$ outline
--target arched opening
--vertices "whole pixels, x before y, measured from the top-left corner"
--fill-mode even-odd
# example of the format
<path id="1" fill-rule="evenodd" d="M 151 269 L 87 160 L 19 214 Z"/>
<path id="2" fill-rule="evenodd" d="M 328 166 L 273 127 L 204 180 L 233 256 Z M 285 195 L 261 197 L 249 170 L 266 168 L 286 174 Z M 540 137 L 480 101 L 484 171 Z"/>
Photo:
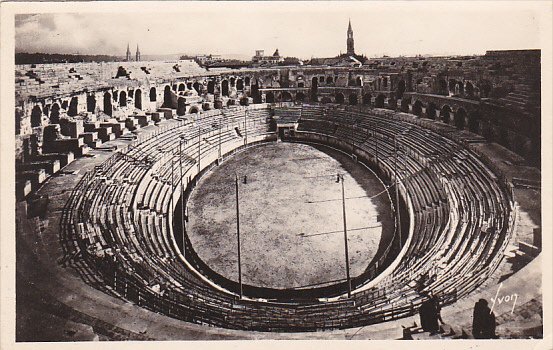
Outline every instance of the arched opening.
<path id="1" fill-rule="evenodd" d="M 448 95 L 448 90 L 447 83 L 445 79 L 440 79 L 438 85 L 439 83 L 439 88 L 438 93 L 441 95 Z"/>
<path id="2" fill-rule="evenodd" d="M 70 116 L 76 116 L 78 113 L 78 98 L 77 96 L 73 96 L 70 101 L 68 110 L 67 114 Z"/>
<path id="3" fill-rule="evenodd" d="M 119 105 L 120 107 L 124 107 L 127 106 L 127 95 L 125 91 L 121 91 L 119 95 Z"/>
<path id="4" fill-rule="evenodd" d="M 454 79 L 450 79 L 449 82 L 449 92 L 451 93 L 455 93 L 455 88 L 457 84 L 457 81 Z"/>
<path id="5" fill-rule="evenodd" d="M 413 114 L 420 117 L 422 114 L 422 109 L 423 105 L 421 101 L 417 100 L 416 100 L 414 104 L 413 103 L 412 112 Z"/>
<path id="6" fill-rule="evenodd" d="M 477 111 L 473 111 L 475 112 L 470 113 L 468 119 L 468 130 L 474 133 L 479 133 L 480 125 L 480 116 L 478 112 Z"/>
<path id="7" fill-rule="evenodd" d="M 242 79 L 238 79 L 236 82 L 236 88 L 238 91 L 242 91 L 244 87 L 244 84 Z"/>
<path id="8" fill-rule="evenodd" d="M 426 117 L 430 119 L 436 119 L 436 113 L 437 107 L 434 103 L 430 102 L 427 107 L 426 110 Z"/>
<path id="9" fill-rule="evenodd" d="M 191 107 L 190 109 L 190 113 L 192 114 L 195 114 L 199 112 L 198 108 L 194 106 L 195 107 Z"/>
<path id="10" fill-rule="evenodd" d="M 149 96 L 150 102 L 155 102 L 157 99 L 157 92 L 155 87 L 152 87 L 150 90 Z"/>
<path id="11" fill-rule="evenodd" d="M 401 99 L 402 98 L 404 93 L 406 89 L 406 85 L 404 80 L 400 80 L 398 83 L 397 89 L 396 92 L 396 97 L 397 99 Z"/>
<path id="12" fill-rule="evenodd" d="M 356 80 L 356 86 L 362 86 L 362 81 L 361 77 L 357 77 Z"/>
<path id="13" fill-rule="evenodd" d="M 201 89 L 201 84 L 200 86 L 199 82 L 194 82 L 193 85 L 192 84 L 194 90 L 198 93 L 200 93 Z"/>
<path id="14" fill-rule="evenodd" d="M 441 110 L 440 112 L 440 116 L 442 121 L 447 124 L 449 124 L 450 121 L 451 109 L 448 105 L 444 105 Z"/>
<path id="15" fill-rule="evenodd" d="M 233 106 L 235 103 L 236 102 L 232 99 L 229 99 L 227 102 L 227 107 Z"/>
<path id="16" fill-rule="evenodd" d="M 186 89 L 186 85 L 183 83 L 182 83 L 178 85 L 178 92 L 185 91 Z"/>
<path id="17" fill-rule="evenodd" d="M 298 102 L 304 102 L 305 98 L 305 94 L 301 92 L 298 92 L 296 95 L 295 101 L 296 100 Z"/>
<path id="18" fill-rule="evenodd" d="M 386 97 L 382 94 L 380 94 L 376 97 L 375 102 L 375 107 L 378 108 L 384 108 L 385 98 Z"/>
<path id="19" fill-rule="evenodd" d="M 488 81 L 484 81 L 480 83 L 480 89 L 481 97 L 488 98 L 492 89 L 492 84 Z"/>
<path id="20" fill-rule="evenodd" d="M 177 103 L 177 114 L 178 116 L 182 116 L 186 114 L 186 99 L 183 97 L 179 97 Z"/>
<path id="21" fill-rule="evenodd" d="M 281 93 L 280 101 L 285 102 L 290 102 L 292 101 L 292 97 L 290 93 L 286 91 L 285 91 Z"/>
<path id="22" fill-rule="evenodd" d="M 259 86 L 257 80 L 256 80 L 254 84 L 251 84 L 251 95 L 254 104 L 258 104 L 262 102 L 261 94 L 260 94 L 259 90 Z"/>
<path id="23" fill-rule="evenodd" d="M 188 90 L 192 90 L 193 88 L 193 84 L 192 82 L 188 82 L 187 84 L 186 82 L 186 87 Z"/>
<path id="24" fill-rule="evenodd" d="M 321 99 L 321 103 L 325 104 L 330 103 L 332 102 L 330 98 L 326 96 Z"/>
<path id="25" fill-rule="evenodd" d="M 395 97 L 392 97 L 388 99 L 388 103 L 387 105 L 388 109 L 393 110 L 395 110 L 397 107 L 397 99 L 396 101 Z"/>
<path id="26" fill-rule="evenodd" d="M 247 106 L 249 105 L 249 101 L 248 97 L 244 96 L 245 97 L 240 98 L 239 102 L 241 106 Z"/>
<path id="27" fill-rule="evenodd" d="M 228 97 L 229 95 L 229 82 L 227 80 L 223 80 L 221 84 L 221 92 L 222 96 L 224 96 Z"/>
<path id="28" fill-rule="evenodd" d="M 173 84 L 172 86 L 172 90 L 175 92 L 177 92 L 179 87 L 178 84 Z"/>
<path id="29" fill-rule="evenodd" d="M 41 126 L 41 122 L 42 112 L 41 108 L 37 105 L 35 105 L 32 110 L 31 117 L 31 127 L 37 127 Z"/>
<path id="30" fill-rule="evenodd" d="M 230 80 L 230 87 L 235 87 L 235 83 L 236 81 L 235 77 L 231 77 Z"/>
<path id="31" fill-rule="evenodd" d="M 401 101 L 400 110 L 405 113 L 408 113 L 409 111 L 409 106 L 411 103 L 411 97 L 403 97 Z"/>
<path id="32" fill-rule="evenodd" d="M 215 90 L 215 82 L 213 80 L 209 80 L 207 84 L 207 92 L 210 94 L 214 94 Z"/>
<path id="33" fill-rule="evenodd" d="M 297 86 L 299 87 L 297 88 L 303 88 L 304 86 L 304 82 L 299 82 Z"/>
<path id="34" fill-rule="evenodd" d="M 371 100 L 372 98 L 371 94 L 364 94 L 362 98 L 362 103 L 363 105 L 367 105 L 370 106 L 371 104 Z"/>
<path id="35" fill-rule="evenodd" d="M 62 109 L 67 110 L 69 105 L 68 101 L 67 100 L 63 100 L 65 101 L 62 101 L 62 106 L 61 104 Z"/>
<path id="36" fill-rule="evenodd" d="M 91 112 L 92 114 L 95 110 L 96 106 L 96 100 L 95 95 L 87 95 L 87 112 Z"/>
<path id="37" fill-rule="evenodd" d="M 245 77 L 244 82 L 245 86 L 249 86 L 250 84 L 250 77 Z"/>
<path id="38" fill-rule="evenodd" d="M 274 103 L 275 101 L 275 97 L 273 92 L 268 92 L 266 95 L 266 103 Z"/>
<path id="39" fill-rule="evenodd" d="M 171 108 L 172 93 L 171 88 L 171 87 L 167 85 L 164 89 L 164 96 L 163 107 L 166 107 Z"/>
<path id="40" fill-rule="evenodd" d="M 107 93 L 104 93 L 103 102 L 103 112 L 108 115 L 111 116 L 112 116 L 112 100 L 111 102 L 112 97 L 110 93 L 109 92 L 105 92 Z"/>
<path id="41" fill-rule="evenodd" d="M 142 93 L 141 89 L 137 89 L 135 92 L 134 103 L 135 108 L 140 109 L 142 109 Z"/>
<path id="42" fill-rule="evenodd" d="M 467 114 L 465 110 L 463 108 L 459 108 L 456 112 L 454 116 L 454 122 L 457 129 L 464 129 L 464 128 L 466 124 L 466 118 Z"/>
<path id="43" fill-rule="evenodd" d="M 59 110 L 60 112 L 60 107 L 58 103 L 54 103 L 51 108 L 50 113 L 50 124 L 59 124 L 60 119 L 60 115 Z M 108 101 L 110 104 L 111 107 L 111 96 L 108 96 Z"/>
<path id="44" fill-rule="evenodd" d="M 210 104 L 206 102 L 207 103 L 203 103 L 202 106 L 202 110 L 207 111 L 211 109 L 211 108 Z"/>
<path id="45" fill-rule="evenodd" d="M 460 95 L 460 96 L 464 95 L 464 86 L 462 81 L 457 83 L 456 91 L 456 95 Z"/>
<path id="46" fill-rule="evenodd" d="M 345 99 L 345 96 L 341 93 L 337 93 L 335 96 L 335 102 L 338 104 L 343 104 Z"/>
<path id="47" fill-rule="evenodd" d="M 317 77 L 313 77 L 311 83 L 311 100 L 315 102 L 317 101 L 318 87 L 318 81 Z"/>
<path id="48" fill-rule="evenodd" d="M 465 92 L 466 90 L 466 96 L 469 98 L 474 98 L 474 87 L 471 82 L 467 82 L 466 85 Z"/>
<path id="49" fill-rule="evenodd" d="M 358 98 L 356 94 L 350 94 L 348 100 L 349 98 L 349 104 L 352 105 L 357 105 L 358 103 Z"/>
<path id="50" fill-rule="evenodd" d="M 326 76 L 326 84 L 332 84 L 333 82 L 333 78 L 332 76 L 328 76 L 327 78 Z"/>

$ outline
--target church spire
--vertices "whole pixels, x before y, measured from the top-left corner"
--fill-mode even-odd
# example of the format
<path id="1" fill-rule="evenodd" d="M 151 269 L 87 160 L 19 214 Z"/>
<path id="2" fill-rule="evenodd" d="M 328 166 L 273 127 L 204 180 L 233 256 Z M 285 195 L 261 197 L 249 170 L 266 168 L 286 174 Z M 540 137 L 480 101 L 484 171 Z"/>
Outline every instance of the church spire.
<path id="1" fill-rule="evenodd" d="M 137 62 L 141 60 L 141 55 L 138 44 L 137 43 L 136 54 L 136 60 Z"/>
<path id="2" fill-rule="evenodd" d="M 350 55 L 355 55 L 354 46 L 353 31 L 351 25 L 351 20 L 349 20 L 348 28 L 347 33 L 347 54 Z"/>
<path id="3" fill-rule="evenodd" d="M 131 61 L 131 55 L 130 46 L 128 42 L 127 46 L 126 59 L 127 62 Z"/>

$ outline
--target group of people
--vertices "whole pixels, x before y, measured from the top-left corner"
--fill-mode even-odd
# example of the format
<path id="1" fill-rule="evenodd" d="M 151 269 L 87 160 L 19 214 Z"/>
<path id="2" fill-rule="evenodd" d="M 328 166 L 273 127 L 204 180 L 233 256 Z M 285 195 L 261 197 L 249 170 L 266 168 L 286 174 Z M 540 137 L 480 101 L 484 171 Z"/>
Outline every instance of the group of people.
<path id="1" fill-rule="evenodd" d="M 480 299 L 474 306 L 473 315 L 472 332 L 475 339 L 491 339 L 496 338 L 495 332 L 496 328 L 496 323 L 495 316 L 488 306 L 488 302 L 484 299 Z M 439 323 L 444 324 L 444 322 L 441 316 L 441 308 L 439 298 L 435 295 L 427 295 L 425 301 L 420 305 L 419 312 L 421 327 L 425 332 L 430 332 L 431 335 L 436 334 L 440 331 Z"/>

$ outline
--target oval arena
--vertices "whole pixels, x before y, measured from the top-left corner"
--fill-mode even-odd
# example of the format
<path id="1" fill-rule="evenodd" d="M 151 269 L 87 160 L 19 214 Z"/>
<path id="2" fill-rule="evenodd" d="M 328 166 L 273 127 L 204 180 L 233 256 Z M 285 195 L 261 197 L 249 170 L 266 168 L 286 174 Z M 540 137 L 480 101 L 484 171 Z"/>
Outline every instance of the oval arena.
<path id="1" fill-rule="evenodd" d="M 204 332 L 208 337 L 262 337 L 273 334 L 322 331 L 335 332 L 379 324 L 396 330 L 392 337 L 401 338 L 401 327 L 414 317 L 429 294 L 438 296 L 446 314 L 467 314 L 477 297 L 496 290 L 498 283 L 520 283 L 521 274 L 538 262 L 535 251 L 514 246 L 531 236 L 518 227 L 521 211 L 536 211 L 527 202 L 536 190 L 540 172 L 531 166 L 540 163 L 530 129 L 514 131 L 508 121 L 524 115 L 481 100 L 469 79 L 437 79 L 431 92 L 408 83 L 413 77 L 381 69 L 316 67 L 230 70 L 215 73 L 204 71 L 192 61 L 179 61 L 177 73 L 174 62 L 94 63 L 17 66 L 16 76 L 25 81 L 44 81 L 70 70 L 83 79 L 69 79 L 58 96 L 45 84 L 18 86 L 17 124 L 18 268 L 22 300 L 38 299 L 35 312 L 94 326 L 94 333 L 110 339 L 146 339 L 151 333 L 104 315 L 101 310 L 113 308 L 136 320 L 150 319 L 171 327 Z M 29 320 L 22 317 L 20 335 L 24 337 Z M 101 71 L 109 71 L 122 77 L 102 78 Z M 45 306 L 50 298 L 57 303 L 57 311 Z M 468 326 L 461 322 L 455 331 L 460 335 Z M 456 97 L 441 93 L 441 89 L 457 91 Z M 536 293 L 522 298 L 532 305 Z M 502 58 L 481 56 L 483 63 Z M 146 71 L 158 79 L 145 79 Z"/>

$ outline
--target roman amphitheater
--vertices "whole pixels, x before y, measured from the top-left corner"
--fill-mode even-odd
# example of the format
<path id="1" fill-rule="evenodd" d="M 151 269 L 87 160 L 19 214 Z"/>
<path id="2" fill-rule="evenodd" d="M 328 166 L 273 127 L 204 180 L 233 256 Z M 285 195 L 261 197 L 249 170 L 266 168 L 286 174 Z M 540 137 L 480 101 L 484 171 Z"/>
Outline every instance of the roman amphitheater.
<path id="1" fill-rule="evenodd" d="M 541 278 L 540 50 L 490 51 L 479 57 L 409 57 L 369 59 L 364 65 L 315 65 L 206 70 L 192 60 L 16 65 L 16 100 L 17 340 L 23 341 L 233 339 L 471 339 L 473 304 L 481 298 L 494 301 L 498 338 L 543 338 Z M 420 330 L 418 309 L 429 293 L 438 297 L 442 306 L 442 332 L 431 335 Z"/>

